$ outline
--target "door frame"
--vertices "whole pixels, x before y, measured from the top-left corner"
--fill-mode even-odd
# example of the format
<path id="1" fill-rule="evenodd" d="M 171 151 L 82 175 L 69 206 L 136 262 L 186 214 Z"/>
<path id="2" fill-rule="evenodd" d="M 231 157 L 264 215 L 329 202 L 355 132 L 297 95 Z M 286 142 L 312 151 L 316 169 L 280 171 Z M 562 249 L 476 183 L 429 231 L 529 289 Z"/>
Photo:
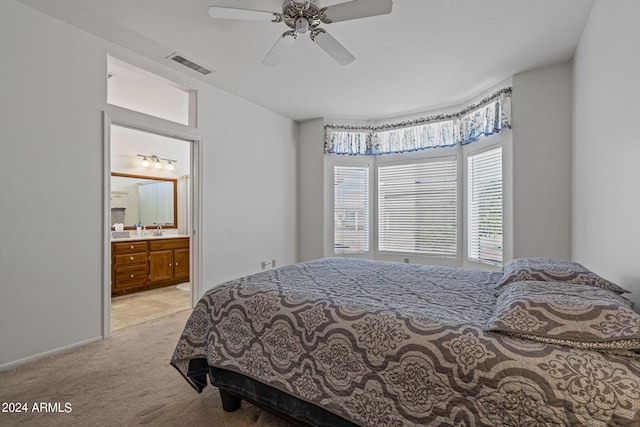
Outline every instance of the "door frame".
<path id="1" fill-rule="evenodd" d="M 102 326 L 104 339 L 111 337 L 111 255 L 110 214 L 109 210 L 111 187 L 110 183 L 111 171 L 111 128 L 113 124 L 163 136 L 184 140 L 190 143 L 190 208 L 188 213 L 191 227 L 190 234 L 190 264 L 191 308 L 195 306 L 200 297 L 202 290 L 201 282 L 203 265 L 202 256 L 203 215 L 202 211 L 203 205 L 202 181 L 203 171 L 203 138 L 197 133 L 197 129 L 123 108 L 108 104 L 103 113 L 103 216 L 102 224 L 103 234 L 102 242 L 103 254 L 103 305 Z"/>

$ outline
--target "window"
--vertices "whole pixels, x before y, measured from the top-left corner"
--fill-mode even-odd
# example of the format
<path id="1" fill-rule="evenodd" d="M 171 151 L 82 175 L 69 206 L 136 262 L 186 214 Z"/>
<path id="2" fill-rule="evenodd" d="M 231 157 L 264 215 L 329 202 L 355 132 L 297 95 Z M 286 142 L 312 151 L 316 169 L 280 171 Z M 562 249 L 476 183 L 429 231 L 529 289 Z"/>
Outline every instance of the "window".
<path id="1" fill-rule="evenodd" d="M 335 166 L 334 172 L 334 254 L 345 254 L 364 253 L 369 251 L 369 167 L 349 167 Z"/>
<path id="2" fill-rule="evenodd" d="M 379 166 L 378 174 L 378 249 L 382 251 L 411 253 L 442 256 L 457 256 L 457 160 L 449 159 L 409 164 L 386 166 Z"/>
<path id="3" fill-rule="evenodd" d="M 498 148 L 468 157 L 468 256 L 469 260 L 495 264 L 502 264 L 502 252 L 503 241 L 502 224 L 502 149 Z"/>

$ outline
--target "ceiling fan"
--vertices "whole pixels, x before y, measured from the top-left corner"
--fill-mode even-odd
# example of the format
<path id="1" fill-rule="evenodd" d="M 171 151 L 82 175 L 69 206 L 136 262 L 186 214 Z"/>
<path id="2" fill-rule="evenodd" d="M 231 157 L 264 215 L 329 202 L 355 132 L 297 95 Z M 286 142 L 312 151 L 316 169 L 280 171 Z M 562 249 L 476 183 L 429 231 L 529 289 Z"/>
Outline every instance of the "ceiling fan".
<path id="1" fill-rule="evenodd" d="M 300 34 L 310 33 L 310 39 L 341 65 L 347 65 L 354 61 L 355 57 L 341 44 L 319 25 L 386 14 L 391 13 L 393 0 L 354 0 L 321 8 L 318 0 L 283 0 L 281 13 L 249 9 L 214 6 L 209 7 L 209 17 L 216 19 L 231 19 L 259 21 L 284 22 L 291 30 L 284 32 L 263 60 L 263 65 L 270 66 L 277 66 L 284 56 L 287 49 Z"/>

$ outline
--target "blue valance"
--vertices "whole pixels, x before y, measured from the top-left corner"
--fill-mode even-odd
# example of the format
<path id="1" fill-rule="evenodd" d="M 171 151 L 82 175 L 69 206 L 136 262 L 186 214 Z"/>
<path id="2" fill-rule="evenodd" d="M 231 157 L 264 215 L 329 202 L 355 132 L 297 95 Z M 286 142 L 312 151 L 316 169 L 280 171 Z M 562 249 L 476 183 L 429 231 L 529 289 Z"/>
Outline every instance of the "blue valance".
<path id="1" fill-rule="evenodd" d="M 467 144 L 477 140 L 482 136 L 491 135 L 511 126 L 511 99 L 512 87 L 499 90 L 475 104 L 455 113 L 437 115 L 398 123 L 374 126 L 325 125 L 325 153 L 356 155 L 375 155 L 406 152 L 433 148 Z"/>

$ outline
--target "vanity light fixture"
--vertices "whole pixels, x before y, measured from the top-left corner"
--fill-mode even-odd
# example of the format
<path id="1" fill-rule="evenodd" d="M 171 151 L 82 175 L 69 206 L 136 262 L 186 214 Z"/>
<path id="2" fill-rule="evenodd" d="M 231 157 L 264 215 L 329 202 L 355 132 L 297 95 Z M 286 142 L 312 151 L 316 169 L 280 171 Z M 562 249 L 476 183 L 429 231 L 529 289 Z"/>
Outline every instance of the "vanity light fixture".
<path id="1" fill-rule="evenodd" d="M 162 161 L 167 161 L 166 169 L 171 170 L 176 170 L 174 164 L 178 162 L 175 160 L 166 158 L 162 158 L 156 155 L 149 155 L 137 154 L 137 157 L 141 157 L 143 159 L 141 163 L 142 167 L 148 167 L 152 166 L 156 169 L 162 169 Z"/>

